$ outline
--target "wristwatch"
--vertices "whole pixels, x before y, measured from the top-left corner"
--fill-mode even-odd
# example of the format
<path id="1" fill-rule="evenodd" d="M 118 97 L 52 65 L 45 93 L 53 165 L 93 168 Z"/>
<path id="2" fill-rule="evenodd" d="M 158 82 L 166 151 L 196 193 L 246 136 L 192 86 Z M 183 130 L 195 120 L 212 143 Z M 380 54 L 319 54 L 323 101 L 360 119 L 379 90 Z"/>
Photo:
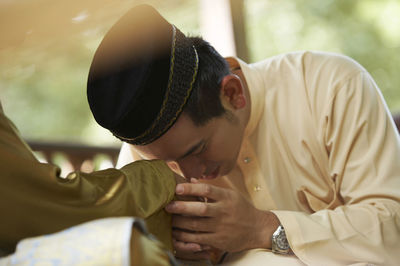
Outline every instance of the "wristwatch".
<path id="1" fill-rule="evenodd" d="M 271 239 L 272 245 L 272 252 L 278 254 L 288 254 L 290 250 L 290 246 L 287 240 L 284 228 L 282 225 L 279 225 L 275 232 L 273 234 Z"/>

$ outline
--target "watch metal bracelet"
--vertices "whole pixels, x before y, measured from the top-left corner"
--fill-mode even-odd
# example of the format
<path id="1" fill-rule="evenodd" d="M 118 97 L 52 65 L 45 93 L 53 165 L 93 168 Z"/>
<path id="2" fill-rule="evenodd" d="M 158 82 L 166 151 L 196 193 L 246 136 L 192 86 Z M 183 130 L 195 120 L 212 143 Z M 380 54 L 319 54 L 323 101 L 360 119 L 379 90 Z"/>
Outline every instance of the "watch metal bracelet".
<path id="1" fill-rule="evenodd" d="M 275 232 L 273 234 L 271 240 L 271 248 L 273 253 L 280 254 L 288 254 L 290 251 L 290 246 L 288 240 L 287 240 L 285 231 L 283 226 L 281 225 L 279 225 Z"/>

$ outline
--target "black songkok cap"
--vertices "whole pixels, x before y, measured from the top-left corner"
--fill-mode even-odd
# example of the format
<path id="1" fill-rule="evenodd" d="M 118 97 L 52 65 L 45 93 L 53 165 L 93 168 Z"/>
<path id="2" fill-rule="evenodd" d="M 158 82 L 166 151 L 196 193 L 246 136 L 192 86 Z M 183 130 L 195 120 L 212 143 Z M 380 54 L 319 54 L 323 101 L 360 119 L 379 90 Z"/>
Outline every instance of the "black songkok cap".
<path id="1" fill-rule="evenodd" d="M 160 137 L 174 124 L 181 113 L 191 93 L 198 69 L 198 56 L 195 48 L 189 39 L 173 25 L 167 22 L 155 9 L 148 5 L 139 5 L 127 12 L 107 33 L 95 53 L 89 72 L 87 88 L 87 96 L 90 107 L 95 119 L 100 125 L 109 130 L 118 138 L 129 143 L 137 145 L 144 145 L 150 143 Z"/>

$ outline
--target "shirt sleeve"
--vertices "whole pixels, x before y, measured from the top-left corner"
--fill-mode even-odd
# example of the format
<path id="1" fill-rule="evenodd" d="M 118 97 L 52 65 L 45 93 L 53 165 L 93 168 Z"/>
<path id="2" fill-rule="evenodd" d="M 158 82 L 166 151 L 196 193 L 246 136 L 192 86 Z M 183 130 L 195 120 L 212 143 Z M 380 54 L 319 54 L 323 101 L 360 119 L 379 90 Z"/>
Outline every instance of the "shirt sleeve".
<path id="1" fill-rule="evenodd" d="M 0 210 L 1 214 L 0 233 L 0 249 L 9 252 L 13 252 L 18 241 L 22 239 L 55 232 L 91 220 L 109 217 L 128 216 L 134 216 L 144 218 L 151 233 L 155 235 L 169 250 L 172 246 L 171 233 L 171 216 L 164 210 L 164 206 L 173 199 L 176 182 L 173 173 L 163 161 L 139 161 L 126 165 L 119 170 L 115 169 L 108 169 L 91 173 L 73 172 L 65 178 L 60 178 L 60 169 L 56 166 L 49 164 L 44 164 L 37 161 L 26 144 L 19 136 L 13 125 L 0 110 Z"/>
<path id="2" fill-rule="evenodd" d="M 278 217 L 285 229 L 290 245 L 297 256 L 304 262 L 311 265 L 347 265 L 359 262 L 371 263 L 381 265 L 398 265 L 400 260 L 400 140 L 389 111 L 376 85 L 368 73 L 361 70 L 341 86 L 333 96 L 324 114 L 325 142 L 329 160 L 329 167 L 330 176 L 335 185 L 338 199 L 343 204 L 333 209 L 324 209 L 311 214 L 289 211 L 273 211 Z"/>
<path id="3" fill-rule="evenodd" d="M 135 161 L 133 157 L 131 151 L 130 146 L 129 144 L 124 142 L 121 147 L 117 162 L 116 167 L 118 169 L 125 165 L 134 161 Z"/>

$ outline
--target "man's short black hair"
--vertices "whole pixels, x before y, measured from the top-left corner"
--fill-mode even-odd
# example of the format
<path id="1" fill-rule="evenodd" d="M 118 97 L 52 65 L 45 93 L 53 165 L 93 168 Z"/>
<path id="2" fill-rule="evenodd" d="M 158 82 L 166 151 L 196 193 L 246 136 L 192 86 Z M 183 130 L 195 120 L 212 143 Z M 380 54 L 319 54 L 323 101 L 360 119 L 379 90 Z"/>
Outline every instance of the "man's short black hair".
<path id="1" fill-rule="evenodd" d="M 220 87 L 223 77 L 230 73 L 228 64 L 224 58 L 206 41 L 199 37 L 187 37 L 191 40 L 197 51 L 199 59 L 199 67 L 197 75 L 191 95 L 184 109 L 184 113 L 188 114 L 196 126 L 200 126 L 205 124 L 214 117 L 218 117 L 226 113 L 226 111 L 221 103 L 220 94 Z"/>

